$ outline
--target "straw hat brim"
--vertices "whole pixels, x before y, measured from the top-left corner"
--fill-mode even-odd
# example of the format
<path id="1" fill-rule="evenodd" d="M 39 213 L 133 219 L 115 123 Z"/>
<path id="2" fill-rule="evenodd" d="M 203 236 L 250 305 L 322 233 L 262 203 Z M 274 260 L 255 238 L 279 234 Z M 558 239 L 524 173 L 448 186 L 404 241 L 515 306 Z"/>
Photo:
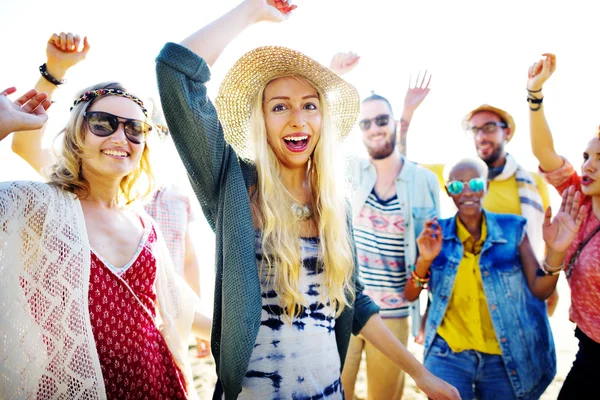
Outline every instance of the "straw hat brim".
<path id="1" fill-rule="evenodd" d="M 260 91 L 271 81 L 282 76 L 300 76 L 305 78 L 324 94 L 328 109 L 339 140 L 343 140 L 351 130 L 357 119 L 360 111 L 360 98 L 358 92 L 355 88 L 326 67 L 320 64 L 302 53 L 288 48 L 276 46 L 267 46 L 257 48 L 247 53 L 238 60 L 229 71 L 223 80 L 216 99 L 215 104 L 224 132 L 225 139 L 234 149 L 239 156 L 245 159 L 252 159 L 251 149 L 249 148 L 251 107 Z"/>
<path id="2" fill-rule="evenodd" d="M 492 105 L 483 104 L 470 112 L 463 118 L 462 125 L 463 130 L 467 130 L 469 126 L 469 122 L 472 117 L 476 114 L 480 112 L 490 112 L 498 115 L 507 124 L 510 129 L 510 134 L 507 138 L 507 141 L 510 141 L 514 136 L 516 130 L 516 126 L 513 117 L 507 112 L 501 109 L 491 106 Z"/>

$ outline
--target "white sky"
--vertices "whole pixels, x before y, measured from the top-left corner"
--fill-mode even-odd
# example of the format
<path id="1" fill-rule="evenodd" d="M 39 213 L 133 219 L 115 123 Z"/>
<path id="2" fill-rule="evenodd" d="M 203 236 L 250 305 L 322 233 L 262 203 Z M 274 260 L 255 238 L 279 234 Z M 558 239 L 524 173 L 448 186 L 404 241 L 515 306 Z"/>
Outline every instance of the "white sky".
<path id="1" fill-rule="evenodd" d="M 409 133 L 408 146 L 409 158 L 419 162 L 444 163 L 473 154 L 472 145 L 461 132 L 460 123 L 467 111 L 484 102 L 508 110 L 516 120 L 516 136 L 507 148 L 520 163 L 533 170 L 537 165 L 530 153 L 525 85 L 527 68 L 545 51 L 556 52 L 559 68 L 546 87 L 546 109 L 558 149 L 578 167 L 584 146 L 600 122 L 598 92 L 600 80 L 597 70 L 600 59 L 596 46 L 598 35 L 598 13 L 592 2 L 578 0 L 569 2 L 516 0 L 493 1 L 473 0 L 466 1 L 330 0 L 296 0 L 298 8 L 290 20 L 282 24 L 265 23 L 252 27 L 234 41 L 214 67 L 209 93 L 214 97 L 221 78 L 240 55 L 257 46 L 271 44 L 283 45 L 302 51 L 326 65 L 334 52 L 351 50 L 362 56 L 359 67 L 346 77 L 365 97 L 372 90 L 389 98 L 399 116 L 410 73 L 427 68 L 433 74 L 432 91 L 415 115 Z M 17 86 L 20 93 L 33 86 L 39 77 L 38 66 L 44 62 L 46 42 L 53 32 L 70 31 L 88 36 L 92 47 L 88 59 L 73 69 L 68 85 L 61 88 L 51 111 L 49 132 L 58 132 L 66 118 L 74 92 L 97 82 L 115 80 L 140 88 L 151 94 L 155 92 L 154 59 L 166 41 L 178 42 L 237 4 L 239 0 L 180 0 L 158 1 L 124 0 L 82 1 L 0 0 L 0 33 L 4 47 L 0 70 L 0 87 Z M 10 139 L 0 143 L 0 180 L 35 178 L 29 168 L 10 152 Z M 169 161 L 162 167 L 174 182 L 185 182 L 186 176 Z M 357 131 L 348 142 L 350 152 L 362 152 L 362 145 Z"/>

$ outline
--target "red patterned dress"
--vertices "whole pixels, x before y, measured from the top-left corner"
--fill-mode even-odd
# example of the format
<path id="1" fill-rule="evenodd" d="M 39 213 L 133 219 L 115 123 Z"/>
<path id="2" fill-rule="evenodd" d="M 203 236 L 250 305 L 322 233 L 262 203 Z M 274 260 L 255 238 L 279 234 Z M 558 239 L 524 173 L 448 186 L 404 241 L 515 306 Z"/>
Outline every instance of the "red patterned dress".
<path id="1" fill-rule="evenodd" d="M 187 399 L 184 376 L 175 363 L 165 341 L 154 323 L 156 312 L 155 306 L 156 294 L 154 287 L 156 275 L 156 260 L 151 249 L 157 238 L 154 228 L 150 223 L 146 223 L 146 228 L 138 249 L 131 262 L 121 268 L 114 268 L 92 250 L 89 295 L 89 309 L 92 329 L 98 353 L 108 399 Z"/>

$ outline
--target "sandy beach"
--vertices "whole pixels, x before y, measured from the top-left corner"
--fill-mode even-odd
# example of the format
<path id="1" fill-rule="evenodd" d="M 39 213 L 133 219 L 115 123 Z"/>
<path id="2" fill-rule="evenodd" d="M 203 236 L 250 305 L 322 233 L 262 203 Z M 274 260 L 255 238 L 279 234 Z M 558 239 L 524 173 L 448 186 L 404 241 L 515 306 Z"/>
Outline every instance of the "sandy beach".
<path id="1" fill-rule="evenodd" d="M 558 285 L 560 297 L 559 303 L 554 315 L 550 319 L 556 346 L 558 364 L 556 377 L 540 399 L 545 400 L 552 400 L 556 399 L 564 380 L 570 369 L 577 350 L 577 341 L 573 335 L 574 325 L 568 320 L 568 311 L 570 303 L 570 292 L 565 277 L 561 276 Z M 200 398 L 202 400 L 211 398 L 214 385 L 216 381 L 213 358 L 198 359 L 194 358 L 192 362 L 194 373 L 195 384 Z M 408 400 L 421 400 L 427 398 L 416 386 L 413 380 L 408 377 L 403 399 Z M 366 385 L 364 359 L 358 379 L 355 399 L 366 400 Z M 411 338 L 409 345 L 410 352 L 422 361 L 423 346 L 414 343 Z M 193 357 L 194 351 L 189 354 Z"/>

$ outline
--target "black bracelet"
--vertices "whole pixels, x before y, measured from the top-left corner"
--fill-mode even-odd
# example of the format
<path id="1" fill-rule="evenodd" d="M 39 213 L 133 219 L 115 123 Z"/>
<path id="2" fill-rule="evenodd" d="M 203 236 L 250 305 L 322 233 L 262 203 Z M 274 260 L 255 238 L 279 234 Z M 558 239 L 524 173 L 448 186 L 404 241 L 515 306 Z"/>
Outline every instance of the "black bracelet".
<path id="1" fill-rule="evenodd" d="M 66 80 L 59 80 L 54 77 L 48 72 L 46 66 L 46 62 L 39 67 L 39 68 L 41 75 L 48 81 L 56 86 L 61 85 L 66 83 Z"/>
<path id="2" fill-rule="evenodd" d="M 534 91 L 531 90 L 526 88 L 527 92 L 530 93 L 540 93 L 542 90 L 542 88 L 538 90 Z"/>
<path id="3" fill-rule="evenodd" d="M 527 98 L 527 102 L 531 103 L 529 107 L 531 111 L 537 111 L 540 109 L 543 102 L 543 97 L 541 98 L 536 98 L 532 96 L 530 96 Z"/>

